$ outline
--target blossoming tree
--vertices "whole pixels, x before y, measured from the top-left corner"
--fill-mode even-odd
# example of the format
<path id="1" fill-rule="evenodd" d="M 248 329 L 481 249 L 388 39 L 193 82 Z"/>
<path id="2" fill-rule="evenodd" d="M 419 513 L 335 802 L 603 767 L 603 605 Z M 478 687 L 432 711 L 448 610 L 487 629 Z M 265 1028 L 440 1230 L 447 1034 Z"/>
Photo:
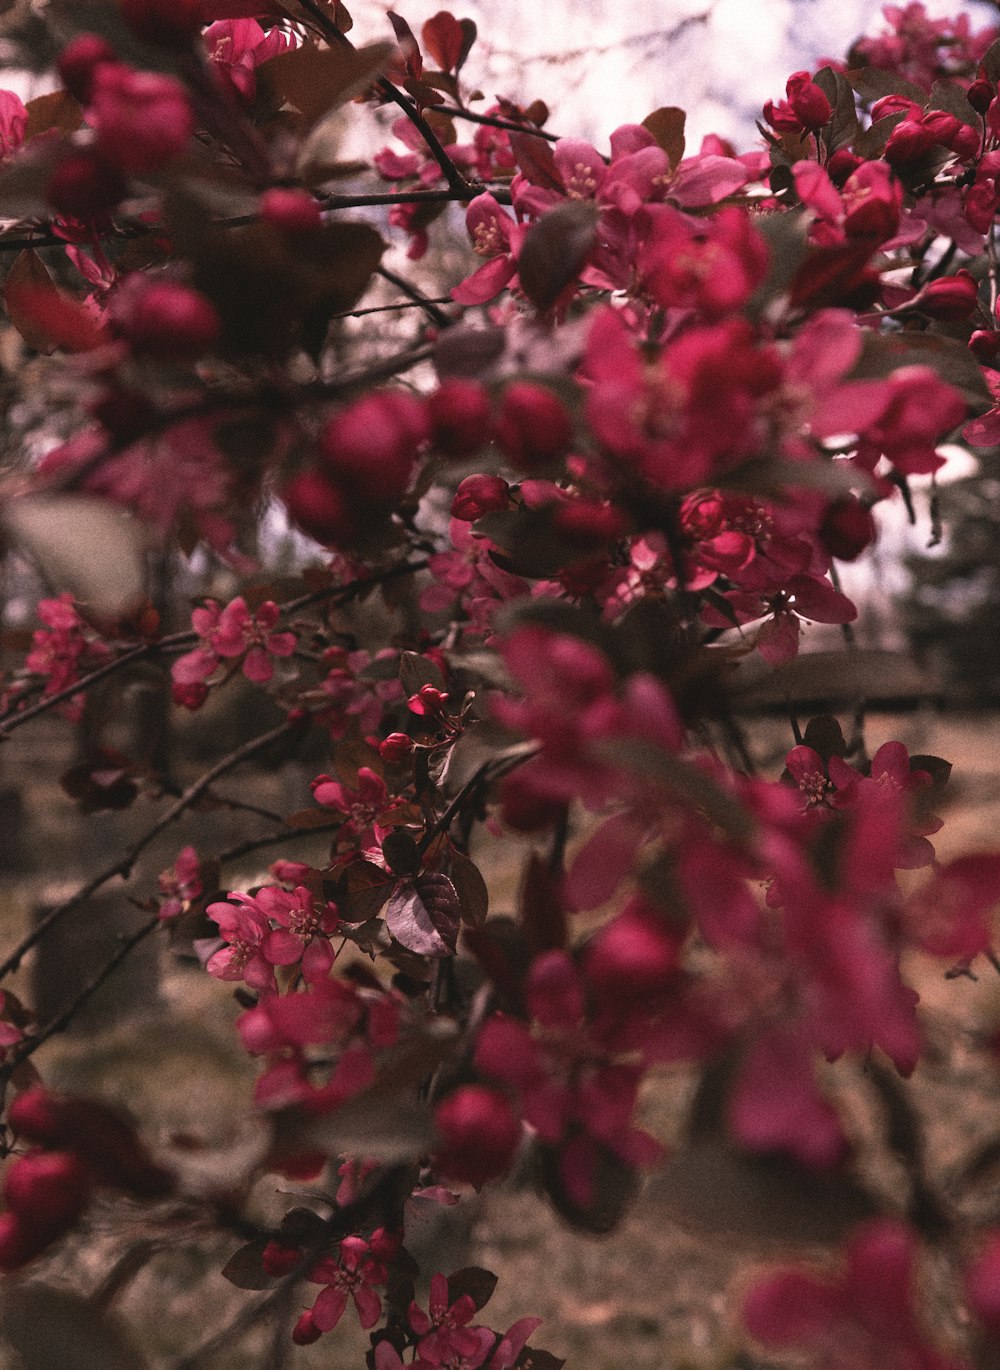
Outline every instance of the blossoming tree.
<path id="1" fill-rule="evenodd" d="M 94 688 L 140 660 L 167 677 L 179 712 L 234 697 L 236 676 L 277 704 L 281 717 L 156 807 L 137 842 L 60 903 L 1 962 L 4 977 L 103 886 L 147 902 L 148 919 L 48 1022 L 8 991 L 1 1018 L 4 1171 L 0 1245 L 13 1339 L 53 1295 L 35 1273 L 101 1194 L 145 1205 L 147 1231 L 234 1234 L 226 1278 L 261 1297 L 231 1334 L 298 1301 L 292 1341 L 312 1344 L 355 1317 L 369 1333 L 372 1370 L 554 1367 L 530 1310 L 509 1329 L 483 1321 L 495 1276 L 477 1268 L 419 1271 L 406 1243 L 415 1206 L 450 1203 L 524 1166 L 566 1223 L 594 1234 L 613 1228 L 663 1152 L 636 1117 L 645 1082 L 664 1064 L 683 1063 L 700 1078 L 687 1155 L 719 1187 L 767 1170 L 777 1194 L 821 1195 L 844 1216 L 840 1263 L 773 1270 L 747 1288 L 742 1360 L 798 1350 L 819 1370 L 986 1370 L 1000 1356 L 1000 1213 L 933 1187 L 906 1082 L 927 1049 L 918 997 L 904 970 L 914 949 L 960 969 L 993 957 L 991 912 L 1000 899 L 1000 853 L 937 860 L 935 806 L 950 767 L 890 740 L 868 757 L 863 734 L 791 706 L 784 769 L 757 771 L 740 698 L 748 659 L 788 664 L 815 623 L 848 626 L 858 613 L 836 574 L 878 540 L 881 507 L 944 465 L 942 442 L 1000 442 L 999 32 L 899 8 L 843 62 L 795 73 L 762 113 L 760 146 L 743 154 L 716 137 L 687 149 L 682 110 L 661 107 L 598 146 L 550 131 L 544 103 L 486 102 L 472 82 L 476 25 L 443 10 L 414 34 L 403 15 L 359 46 L 340 0 L 48 0 L 57 85 L 28 104 L 0 94 L 0 238 L 6 315 L 75 407 L 71 435 L 6 476 L 4 534 L 50 582 L 30 651 L 4 681 L 0 737 L 55 711 L 77 723 Z M 47 1088 L 42 1051 L 141 941 L 171 935 L 242 1008 L 235 1031 L 260 1066 L 253 1098 L 267 1144 L 217 1192 L 191 1189 L 183 1157 L 101 1100 Z M 259 810 L 232 853 L 201 849 L 178 827 L 176 859 L 153 890 L 122 885 L 149 844 L 189 816 L 221 777 L 269 749 L 291 758 L 315 737 L 328 739 L 328 765 L 279 828 L 261 832 Z M 145 580 L 149 553 L 169 547 L 230 566 L 244 590 L 225 604 L 208 599 L 170 633 Z M 866 1186 L 831 1078 L 861 1062 L 905 1180 L 894 1206 Z M 130 757 L 101 753 L 77 778 L 87 808 L 151 805 Z M 492 911 L 480 853 L 528 833 L 533 840 L 516 917 Z M 276 509 L 306 538 L 298 580 L 279 579 L 247 529 Z M 336 160 L 342 128 L 392 111 L 391 140 L 364 168 Z M 263 1173 L 306 1191 L 273 1228 L 259 1225 L 245 1201 Z M 93 1305 L 69 1304 L 107 1366 L 132 1365 Z M 362 356 L 343 321 L 372 307 L 402 320 Z M 960 1314 L 941 1326 L 923 1314 L 922 1279 L 933 1260 Z M 427 265 L 461 210 L 471 248 L 464 273 Z M 265 849 L 276 856 L 265 884 L 235 889 L 226 865 Z M 349 604 L 383 627 L 362 643 L 344 629 Z M 407 247 L 408 274 L 382 265 L 391 240 Z"/>

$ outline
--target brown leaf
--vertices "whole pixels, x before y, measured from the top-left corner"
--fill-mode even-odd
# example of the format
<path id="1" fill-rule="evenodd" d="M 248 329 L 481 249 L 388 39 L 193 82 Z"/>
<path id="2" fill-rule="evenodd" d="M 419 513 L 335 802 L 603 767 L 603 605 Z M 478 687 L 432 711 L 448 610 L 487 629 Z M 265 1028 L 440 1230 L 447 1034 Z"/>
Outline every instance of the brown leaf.
<path id="1" fill-rule="evenodd" d="M 532 184 L 564 194 L 566 189 L 552 152 L 547 141 L 539 136 L 528 133 L 513 132 L 509 135 L 511 148 L 522 172 Z"/>
<path id="2" fill-rule="evenodd" d="M 667 155 L 673 168 L 683 159 L 685 147 L 685 111 L 677 107 L 660 107 L 645 118 L 641 123 L 653 136 L 660 147 Z"/>
<path id="3" fill-rule="evenodd" d="M 392 43 L 380 42 L 358 49 L 342 46 L 327 48 L 312 42 L 278 54 L 256 68 L 258 95 L 276 110 L 289 105 L 299 112 L 307 129 L 332 109 L 363 93 L 375 78 L 387 68 L 395 49 Z"/>
<path id="4" fill-rule="evenodd" d="M 25 142 L 54 129 L 67 134 L 76 133 L 83 121 L 83 113 L 79 104 L 66 90 L 58 90 L 29 101 L 26 106 L 28 117 L 24 138 Z"/>

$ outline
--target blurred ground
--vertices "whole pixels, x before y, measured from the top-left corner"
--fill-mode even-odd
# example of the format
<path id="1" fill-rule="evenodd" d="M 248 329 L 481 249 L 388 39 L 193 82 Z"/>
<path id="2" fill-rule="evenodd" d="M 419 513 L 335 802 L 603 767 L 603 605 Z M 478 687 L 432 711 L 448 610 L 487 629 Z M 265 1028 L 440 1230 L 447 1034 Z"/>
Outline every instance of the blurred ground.
<path id="1" fill-rule="evenodd" d="M 652 1178 L 635 1210 L 609 1239 L 570 1232 L 522 1178 L 449 1211 L 414 1237 L 434 1270 L 479 1263 L 499 1273 L 501 1283 L 483 1318 L 499 1329 L 529 1313 L 545 1319 L 534 1340 L 584 1370 L 729 1370 L 764 1364 L 738 1359 L 734 1326 L 741 1288 L 760 1261 L 782 1256 L 781 1240 L 760 1241 L 737 1216 L 708 1230 L 674 1185 Z M 96 1092 L 132 1105 L 154 1139 L 186 1133 L 203 1147 L 197 1159 L 206 1184 L 223 1183 L 232 1157 L 256 1141 L 244 1118 L 253 1069 L 239 1048 L 231 1026 L 236 1010 L 228 989 L 190 966 L 165 962 L 160 991 L 139 1004 L 109 1005 L 84 1033 L 55 1040 L 37 1055 L 44 1078 L 63 1088 Z M 914 965 L 931 1050 L 909 1087 L 927 1131 L 931 1179 L 948 1182 L 965 1154 L 1000 1131 L 1000 1085 L 981 1043 L 1000 1023 L 1000 975 L 977 962 L 973 978 L 945 978 L 941 965 Z M 187 1353 L 264 1295 L 238 1292 L 217 1273 L 239 1241 L 191 1241 L 191 1230 L 181 1229 L 113 1304 L 153 1364 L 179 1367 Z M 935 840 L 940 857 L 997 846 L 1000 834 L 1000 725 L 994 716 L 917 714 L 869 719 L 869 749 L 898 736 L 914 751 L 937 753 L 956 764 L 945 827 Z M 37 761 L 19 776 L 11 745 L 0 781 L 20 778 L 25 811 L 20 870 L 8 870 L 0 898 L 3 948 L 27 928 L 34 905 L 77 880 L 97 854 L 92 837 L 83 846 L 69 805 L 49 779 L 51 767 Z M 144 1219 L 119 1208 L 96 1215 L 91 1233 L 61 1251 L 46 1274 L 91 1292 L 105 1283 L 122 1249 L 124 1221 L 141 1240 Z M 840 1095 L 870 1183 L 891 1204 L 899 1191 L 899 1173 L 872 1152 L 871 1098 L 859 1074 L 841 1072 Z M 670 1147 L 679 1141 L 693 1085 L 687 1073 L 665 1071 L 648 1092 L 645 1123 Z M 256 1329 L 196 1363 L 205 1370 L 252 1370 L 283 1365 L 286 1343 Z M 341 1329 L 312 1348 L 288 1348 L 288 1366 L 361 1368 L 366 1341 L 349 1312 Z M 481 851 L 498 912 L 513 905 L 517 873 L 506 846 L 493 861 L 488 846 Z M 224 842 L 225 815 L 196 816 L 192 833 L 175 832 L 145 868 L 154 874 L 183 842 L 203 835 Z M 753 730 L 764 761 L 773 767 L 789 743 L 786 724 L 768 723 Z M 281 778 L 263 773 L 252 779 L 254 803 L 279 808 L 292 802 Z M 293 1202 L 270 1181 L 259 1186 L 259 1212 L 274 1215 Z M 929 1305 L 946 1331 L 951 1311 L 932 1289 Z M 268 857 L 240 874 L 242 888 L 263 877 Z M 121 832 L 110 819 L 99 842 L 113 853 Z M 994 1183 L 975 1200 L 983 1214 L 994 1204 Z M 229 782 L 228 792 L 249 794 L 246 777 Z M 296 1293 L 289 1317 L 306 1304 L 307 1290 Z M 31 868 L 44 852 L 45 883 Z M 0 1368 L 16 1370 L 18 1360 L 8 1352 Z M 64 1370 L 76 1370 L 70 1351 Z"/>

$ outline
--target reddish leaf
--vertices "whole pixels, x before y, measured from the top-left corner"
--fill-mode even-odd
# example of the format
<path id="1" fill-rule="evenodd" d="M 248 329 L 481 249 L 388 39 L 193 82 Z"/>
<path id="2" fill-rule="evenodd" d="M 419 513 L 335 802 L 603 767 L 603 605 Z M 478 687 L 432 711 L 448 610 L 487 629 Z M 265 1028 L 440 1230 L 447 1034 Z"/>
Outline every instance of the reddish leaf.
<path id="1" fill-rule="evenodd" d="M 341 878 L 332 885 L 330 896 L 337 904 L 339 915 L 343 921 L 351 923 L 365 923 L 378 914 L 392 890 L 393 882 L 388 873 L 371 863 L 362 861 L 349 864 Z"/>
<path id="2" fill-rule="evenodd" d="M 276 0 L 203 0 L 201 16 L 201 22 L 207 24 L 217 20 L 236 19 L 284 18 L 284 7 Z"/>
<path id="3" fill-rule="evenodd" d="M 531 853 L 526 864 L 519 893 L 519 911 L 527 939 L 534 954 L 565 946 L 566 926 L 563 907 L 557 882 L 548 866 L 537 853 Z"/>
<path id="4" fill-rule="evenodd" d="M 547 141 L 540 137 L 529 133 L 514 132 L 510 134 L 510 142 L 513 153 L 522 172 L 531 183 L 546 189 L 554 190 L 561 194 L 565 194 L 565 186 L 551 150 Z"/>
<path id="5" fill-rule="evenodd" d="M 28 344 L 38 351 L 49 352 L 60 348 L 71 351 L 86 351 L 98 346 L 104 339 L 103 327 L 84 306 L 58 288 L 37 253 L 30 249 L 21 252 L 15 260 L 4 284 L 3 299 L 10 321 Z"/>
<path id="6" fill-rule="evenodd" d="M 411 79 L 418 80 L 422 74 L 423 64 L 419 46 L 408 23 L 401 16 L 390 10 L 387 15 L 391 23 L 404 60 L 407 73 Z"/>
<path id="7" fill-rule="evenodd" d="M 275 1281 L 274 1277 L 267 1275 L 263 1267 L 262 1258 L 264 1249 L 267 1244 L 266 1239 L 261 1239 L 244 1246 L 233 1255 L 220 1272 L 222 1276 L 237 1288 L 254 1291 L 268 1289 Z"/>
<path id="8" fill-rule="evenodd" d="M 413 881 L 402 882 L 390 899 L 386 911 L 385 919 L 388 930 L 403 947 L 418 954 L 431 957 L 441 957 L 454 953 L 461 920 L 461 907 L 454 884 L 444 875 L 426 874 Z"/>
<path id="9" fill-rule="evenodd" d="M 473 1299 L 477 1313 L 487 1304 L 495 1289 L 499 1277 L 484 1268 L 469 1266 L 455 1272 L 448 1277 L 448 1293 L 449 1305 L 454 1303 L 464 1295 Z"/>
<path id="10" fill-rule="evenodd" d="M 421 33 L 424 47 L 437 64 L 442 72 L 455 72 L 461 62 L 465 38 L 461 25 L 450 12 L 440 11 L 424 24 Z"/>
<path id="11" fill-rule="evenodd" d="M 455 851 L 452 855 L 450 865 L 450 875 L 460 901 L 463 921 L 469 926 L 476 927 L 481 926 L 487 916 L 489 904 L 489 895 L 487 885 L 477 865 L 462 853 Z"/>

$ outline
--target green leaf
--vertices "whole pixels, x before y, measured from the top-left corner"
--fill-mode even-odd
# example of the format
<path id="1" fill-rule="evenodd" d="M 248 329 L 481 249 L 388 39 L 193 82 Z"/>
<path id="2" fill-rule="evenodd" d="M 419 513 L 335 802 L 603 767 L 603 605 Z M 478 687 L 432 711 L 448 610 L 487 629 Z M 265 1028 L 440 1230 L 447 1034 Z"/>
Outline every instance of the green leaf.
<path id="1" fill-rule="evenodd" d="M 35 564 L 55 591 L 69 591 L 87 613 L 101 619 L 117 620 L 128 616 L 145 596 L 145 530 L 118 506 L 85 494 L 27 495 L 8 502 L 0 517 L 6 537 Z"/>
<path id="2" fill-rule="evenodd" d="M 7 1283 L 0 1305 L 0 1329 L 19 1356 L 23 1370 L 145 1370 L 148 1362 L 115 1321 L 89 1300 L 68 1291 L 33 1281 Z"/>

